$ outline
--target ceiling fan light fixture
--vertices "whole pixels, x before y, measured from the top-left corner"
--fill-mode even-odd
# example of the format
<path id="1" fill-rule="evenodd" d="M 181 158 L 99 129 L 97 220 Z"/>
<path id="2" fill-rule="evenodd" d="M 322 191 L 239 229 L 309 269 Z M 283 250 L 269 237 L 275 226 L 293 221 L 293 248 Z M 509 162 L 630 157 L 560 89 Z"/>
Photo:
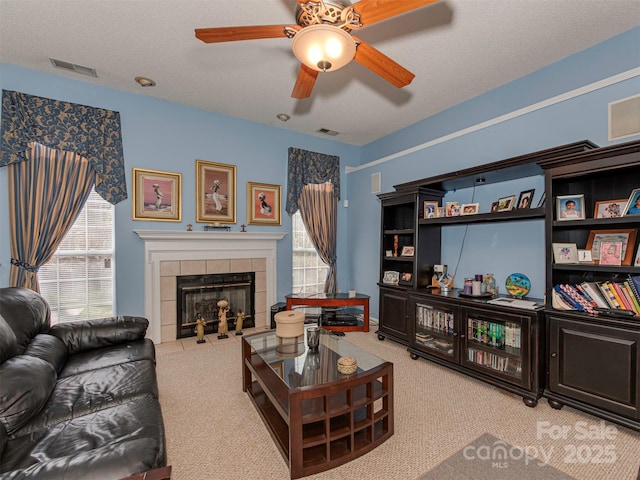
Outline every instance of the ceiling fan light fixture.
<path id="1" fill-rule="evenodd" d="M 346 65 L 354 58 L 356 51 L 356 45 L 350 34 L 341 28 L 331 25 L 321 24 L 306 27 L 297 32 L 293 39 L 292 46 L 293 52 L 297 59 L 311 69 L 318 71 L 335 71 Z"/>

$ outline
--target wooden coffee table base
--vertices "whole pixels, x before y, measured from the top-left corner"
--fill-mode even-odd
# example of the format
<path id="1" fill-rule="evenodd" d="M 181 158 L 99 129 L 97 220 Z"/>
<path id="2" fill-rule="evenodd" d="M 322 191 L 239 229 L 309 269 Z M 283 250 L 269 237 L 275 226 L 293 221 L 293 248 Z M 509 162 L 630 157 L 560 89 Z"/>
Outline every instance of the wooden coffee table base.
<path id="1" fill-rule="evenodd" d="M 291 479 L 295 479 L 328 470 L 348 462 L 372 450 L 393 435 L 393 365 L 387 362 L 365 372 L 322 385 L 297 388 L 289 388 L 249 345 L 243 337 L 243 390 L 247 392 L 290 468 Z"/>

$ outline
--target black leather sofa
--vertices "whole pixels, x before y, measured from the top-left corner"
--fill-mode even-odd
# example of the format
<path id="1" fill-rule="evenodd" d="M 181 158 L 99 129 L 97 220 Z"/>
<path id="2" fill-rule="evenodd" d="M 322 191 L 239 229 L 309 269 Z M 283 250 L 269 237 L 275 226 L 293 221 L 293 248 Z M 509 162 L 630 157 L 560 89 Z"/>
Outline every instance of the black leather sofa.
<path id="1" fill-rule="evenodd" d="M 50 308 L 42 296 L 26 288 L 0 288 L 0 480 L 27 479 L 70 479 L 114 480 L 166 466 L 164 427 L 159 401 L 155 367 L 155 350 L 153 342 L 145 337 L 148 322 L 146 318 L 125 316 L 78 322 L 50 325 Z"/>

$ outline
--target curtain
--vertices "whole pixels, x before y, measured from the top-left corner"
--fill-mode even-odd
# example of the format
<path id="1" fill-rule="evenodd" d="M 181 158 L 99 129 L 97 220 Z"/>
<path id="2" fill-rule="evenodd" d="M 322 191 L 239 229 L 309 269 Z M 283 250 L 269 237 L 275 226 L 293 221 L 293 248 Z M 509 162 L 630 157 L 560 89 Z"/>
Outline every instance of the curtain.
<path id="1" fill-rule="evenodd" d="M 330 294 L 335 294 L 337 290 L 336 265 L 337 209 L 337 200 L 334 194 L 334 186 L 330 181 L 322 184 L 308 184 L 303 187 L 299 200 L 301 216 L 309 237 L 322 261 L 330 267 L 325 283 L 324 292 Z"/>
<path id="2" fill-rule="evenodd" d="M 73 152 L 86 159 L 95 174 L 95 188 L 97 193 L 107 201 L 114 205 L 127 198 L 124 163 L 121 134 L 120 116 L 118 112 L 34 96 L 18 92 L 3 90 L 2 97 L 2 116 L 1 123 L 2 137 L 0 161 L 0 167 L 21 162 L 27 160 L 34 142 L 62 151 Z"/>
<path id="3" fill-rule="evenodd" d="M 303 187 L 308 184 L 321 184 L 326 182 L 330 182 L 334 185 L 333 193 L 337 201 L 340 197 L 340 172 L 339 157 L 325 154 L 308 151 L 298 148 L 290 147 L 288 151 L 288 174 L 287 197 L 286 211 L 291 216 L 299 209 L 298 200 L 302 192 Z"/>
<path id="4" fill-rule="evenodd" d="M 11 243 L 11 255 L 10 286 L 25 286 L 37 292 L 39 288 L 37 270 L 51 258 L 80 213 L 94 185 L 95 173 L 87 159 L 75 153 L 53 149 L 34 143 L 27 153 L 29 160 L 10 164 L 8 173 L 9 191 L 9 212 Z"/>

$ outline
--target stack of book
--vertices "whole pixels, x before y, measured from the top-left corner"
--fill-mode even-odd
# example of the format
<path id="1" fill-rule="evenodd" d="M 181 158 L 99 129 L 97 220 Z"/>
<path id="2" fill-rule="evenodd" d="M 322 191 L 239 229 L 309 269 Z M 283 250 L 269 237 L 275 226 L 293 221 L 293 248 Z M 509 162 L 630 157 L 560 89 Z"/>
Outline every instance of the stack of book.
<path id="1" fill-rule="evenodd" d="M 627 279 L 620 281 L 587 281 L 574 285 L 562 284 L 554 286 L 554 292 L 569 309 L 583 311 L 597 315 L 599 309 L 611 309 L 632 311 L 636 316 L 640 316 L 640 276 L 629 275 Z"/>

